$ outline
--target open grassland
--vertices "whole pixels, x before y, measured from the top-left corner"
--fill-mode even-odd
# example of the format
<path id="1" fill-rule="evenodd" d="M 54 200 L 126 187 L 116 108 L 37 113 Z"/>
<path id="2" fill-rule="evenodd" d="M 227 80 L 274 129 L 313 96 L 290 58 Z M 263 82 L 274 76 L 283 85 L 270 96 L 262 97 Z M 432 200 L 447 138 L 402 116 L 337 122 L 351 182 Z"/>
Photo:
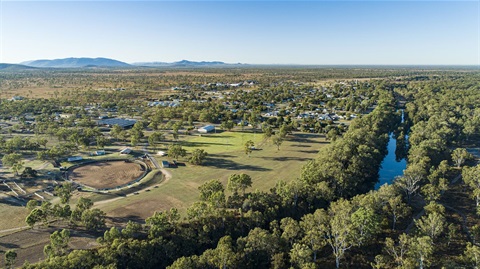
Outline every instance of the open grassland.
<path id="1" fill-rule="evenodd" d="M 10 232 L 4 230 L 9 230 L 15 228 L 25 226 L 25 219 L 28 214 L 28 210 L 24 207 L 10 202 L 4 197 L 0 197 L 0 214 L 1 218 L 0 225 L 0 236 L 4 234 Z"/>
<path id="2" fill-rule="evenodd" d="M 203 149 L 209 154 L 215 154 L 227 152 L 234 152 L 243 153 L 245 143 L 249 140 L 253 141 L 257 148 L 261 148 L 264 143 L 263 134 L 258 129 L 255 133 L 249 130 L 244 132 L 240 131 L 234 132 L 226 132 L 197 135 L 193 136 L 186 137 L 185 136 L 186 140 L 179 143 L 185 149 L 190 152 L 196 149 Z"/>
<path id="3" fill-rule="evenodd" d="M 327 143 L 322 135 L 314 134 L 295 133 L 288 136 L 288 140 L 282 144 L 279 151 L 271 142 L 257 143 L 257 149 L 252 152 L 250 157 L 245 154 L 243 148 L 244 143 L 248 140 L 263 141 L 261 134 L 234 132 L 225 132 L 218 134 L 212 134 L 194 137 L 182 143 L 189 152 L 197 148 L 206 150 L 209 155 L 202 166 L 191 165 L 184 160 L 180 159 L 180 166 L 166 169 L 173 175 L 171 179 L 164 182 L 157 188 L 152 188 L 145 192 L 97 205 L 101 209 L 105 211 L 109 217 L 120 218 L 143 219 L 150 216 L 156 211 L 160 211 L 175 207 L 184 213 L 187 207 L 198 200 L 198 187 L 205 182 L 212 179 L 218 179 L 226 186 L 229 175 L 236 173 L 246 173 L 252 177 L 253 185 L 250 191 L 257 189 L 267 191 L 274 186 L 280 180 L 288 181 L 300 176 L 301 168 L 306 161 L 316 157 L 319 149 Z M 165 159 L 158 157 L 159 161 Z"/>

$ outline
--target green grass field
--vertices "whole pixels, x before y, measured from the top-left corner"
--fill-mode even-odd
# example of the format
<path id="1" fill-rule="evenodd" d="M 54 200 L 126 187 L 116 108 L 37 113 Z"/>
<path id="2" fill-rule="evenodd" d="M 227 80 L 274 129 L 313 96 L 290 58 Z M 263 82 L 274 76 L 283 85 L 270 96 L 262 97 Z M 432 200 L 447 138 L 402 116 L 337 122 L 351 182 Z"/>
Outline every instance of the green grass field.
<path id="1" fill-rule="evenodd" d="M 245 143 L 249 140 L 253 141 L 257 148 L 262 146 L 263 138 L 263 133 L 243 132 L 221 132 L 223 133 L 208 134 L 198 135 L 187 137 L 188 140 L 180 142 L 183 148 L 190 152 L 198 148 L 203 149 L 210 154 L 215 154 L 227 152 L 232 152 L 243 151 Z"/>
<path id="2" fill-rule="evenodd" d="M 178 159 L 180 165 L 176 168 L 167 168 L 172 175 L 171 179 L 163 183 L 157 188 L 151 188 L 150 191 L 123 198 L 110 203 L 104 203 L 97 207 L 107 212 L 109 216 L 123 218 L 144 218 L 150 216 L 156 211 L 165 210 L 175 206 L 182 212 L 194 202 L 198 200 L 198 186 L 211 179 L 218 179 L 226 186 L 227 180 L 230 175 L 236 173 L 246 173 L 252 177 L 253 185 L 249 192 L 258 189 L 266 192 L 280 180 L 288 181 L 300 176 L 301 168 L 306 161 L 316 157 L 319 149 L 328 143 L 323 136 L 316 134 L 295 133 L 288 136 L 288 140 L 284 141 L 279 150 L 269 141 L 263 142 L 262 133 L 234 132 L 225 132 L 221 133 L 186 137 L 186 141 L 180 142 L 189 153 L 197 148 L 204 149 L 209 155 L 202 166 L 197 166 L 189 164 L 186 159 Z M 252 152 L 250 157 L 245 154 L 244 145 L 247 140 L 255 141 L 257 149 Z M 158 161 L 169 159 L 164 157 L 157 157 Z"/>

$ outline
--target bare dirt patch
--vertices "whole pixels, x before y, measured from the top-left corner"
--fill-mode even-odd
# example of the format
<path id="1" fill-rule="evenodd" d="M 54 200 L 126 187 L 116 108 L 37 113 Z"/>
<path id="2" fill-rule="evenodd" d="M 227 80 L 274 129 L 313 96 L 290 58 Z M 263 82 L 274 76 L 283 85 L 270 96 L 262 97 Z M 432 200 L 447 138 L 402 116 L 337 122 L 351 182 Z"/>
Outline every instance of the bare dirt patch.
<path id="1" fill-rule="evenodd" d="M 15 268 L 20 267 L 26 261 L 33 263 L 43 260 L 45 257 L 43 251 L 44 246 L 50 243 L 50 234 L 65 227 L 55 226 L 43 228 L 38 227 L 34 229 L 30 229 L 14 233 L 4 236 L 0 236 L 0 254 L 2 254 L 8 250 L 13 249 L 17 252 L 17 257 L 15 265 Z M 71 234 L 70 233 L 69 249 L 89 249 L 98 246 L 96 239 L 97 236 L 80 230 L 70 230 Z M 3 257 L 0 261 L 0 269 L 5 266 Z"/>
<path id="2" fill-rule="evenodd" d="M 137 163 L 121 161 L 110 161 L 108 162 L 97 162 L 75 168 L 69 172 L 69 179 L 84 185 L 98 189 L 114 188 L 128 183 L 133 181 L 142 175 L 143 171 L 141 166 Z"/>

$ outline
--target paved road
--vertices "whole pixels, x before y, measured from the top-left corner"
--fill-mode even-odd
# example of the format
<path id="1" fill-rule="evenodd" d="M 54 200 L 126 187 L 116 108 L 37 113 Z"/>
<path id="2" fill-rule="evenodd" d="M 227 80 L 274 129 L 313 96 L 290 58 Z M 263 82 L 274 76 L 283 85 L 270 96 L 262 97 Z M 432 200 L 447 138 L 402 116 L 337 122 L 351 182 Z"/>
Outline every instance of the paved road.
<path id="1" fill-rule="evenodd" d="M 159 164 L 157 160 L 149 154 L 147 154 L 147 156 L 152 163 L 153 163 L 156 168 L 157 169 L 163 170 L 162 169 L 162 168 Z"/>

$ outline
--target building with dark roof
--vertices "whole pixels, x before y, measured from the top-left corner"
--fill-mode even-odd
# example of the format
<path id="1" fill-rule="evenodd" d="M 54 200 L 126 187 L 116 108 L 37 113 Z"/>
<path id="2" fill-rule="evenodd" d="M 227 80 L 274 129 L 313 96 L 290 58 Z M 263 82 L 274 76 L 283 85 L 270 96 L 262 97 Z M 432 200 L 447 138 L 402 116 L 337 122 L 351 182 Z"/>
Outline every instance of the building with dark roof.
<path id="1" fill-rule="evenodd" d="M 133 127 L 133 125 L 138 121 L 133 119 L 115 118 L 109 118 L 107 119 L 102 119 L 97 121 L 97 124 L 103 126 L 114 127 L 112 126 L 117 125 L 125 129 Z"/>

